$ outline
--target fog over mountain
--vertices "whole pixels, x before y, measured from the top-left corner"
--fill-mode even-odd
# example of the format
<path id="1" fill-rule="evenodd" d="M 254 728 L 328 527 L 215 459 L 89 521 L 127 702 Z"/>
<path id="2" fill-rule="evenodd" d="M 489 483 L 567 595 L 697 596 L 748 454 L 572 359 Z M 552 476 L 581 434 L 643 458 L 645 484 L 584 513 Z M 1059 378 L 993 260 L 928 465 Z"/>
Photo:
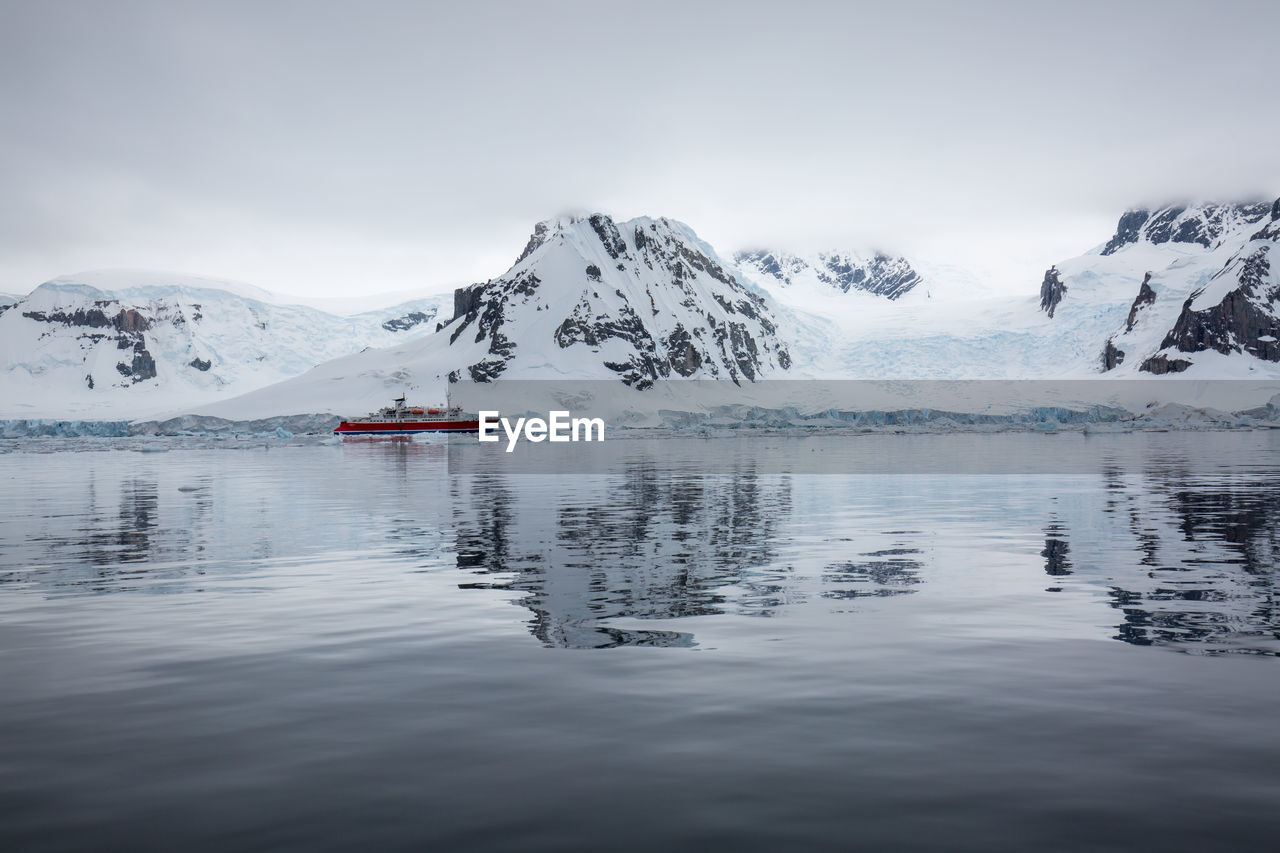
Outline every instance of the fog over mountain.
<path id="1" fill-rule="evenodd" d="M 1280 187 L 1280 167 L 1267 144 L 1280 130 L 1280 112 L 1266 108 L 1263 58 L 1271 54 L 1280 11 L 1262 3 L 1125 3 L 794 3 L 497 4 L 379 3 L 375 10 L 340 2 L 141 3 L 9 2 L 0 7 L 0 183 L 0 291 L 17 294 L 70 271 L 121 267 L 171 270 L 264 284 L 282 293 L 309 296 L 449 289 L 491 277 L 533 223 L 559 213 L 650 214 L 695 224 L 703 238 L 727 254 L 769 245 L 803 258 L 844 247 L 914 262 L 986 267 L 988 283 L 1014 294 L 1044 271 L 1045 259 L 1074 256 L 1129 206 L 1158 207 L 1178 198 L 1235 199 Z"/>

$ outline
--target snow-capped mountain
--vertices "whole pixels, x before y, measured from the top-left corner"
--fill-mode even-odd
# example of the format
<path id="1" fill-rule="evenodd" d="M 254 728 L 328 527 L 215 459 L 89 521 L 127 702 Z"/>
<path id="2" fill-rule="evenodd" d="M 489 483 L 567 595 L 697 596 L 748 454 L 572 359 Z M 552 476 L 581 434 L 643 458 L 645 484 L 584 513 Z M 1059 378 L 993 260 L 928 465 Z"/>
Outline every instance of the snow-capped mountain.
<path id="1" fill-rule="evenodd" d="M 618 223 L 602 213 L 583 218 L 570 217 L 539 223 L 517 263 L 501 277 L 457 292 L 454 319 L 445 327 L 452 343 L 464 338 L 487 345 L 485 358 L 464 368 L 471 379 L 480 381 L 507 374 L 514 363 L 526 367 L 546 364 L 561 374 L 586 367 L 597 375 L 616 375 L 626 384 L 642 387 L 666 377 L 722 378 L 737 382 L 787 369 L 792 361 L 785 342 L 778 337 L 775 310 L 763 294 L 745 282 L 685 225 L 670 220 L 641 218 Z"/>
<path id="2" fill-rule="evenodd" d="M 922 282 L 922 276 L 906 258 L 877 253 L 865 257 L 855 252 L 824 252 L 805 257 L 781 252 L 756 250 L 737 252 L 733 258 L 739 269 L 754 282 L 766 288 L 834 289 L 841 292 L 862 291 L 893 300 L 902 296 Z"/>
<path id="3" fill-rule="evenodd" d="M 1020 297 L 999 293 L 954 268 L 914 265 L 922 282 L 892 301 L 852 289 L 844 292 L 817 278 L 812 262 L 797 263 L 777 254 L 748 253 L 739 260 L 744 273 L 801 316 L 813 312 L 798 328 L 807 339 L 791 341 L 796 357 L 792 375 L 828 378 L 1091 378 L 1120 365 L 1108 377 L 1191 370 L 1191 378 L 1280 376 L 1275 359 L 1275 279 L 1267 257 L 1277 229 L 1262 227 L 1271 221 L 1272 203 L 1209 203 L 1127 211 L 1112 237 L 1091 251 L 1049 267 L 1037 288 L 1028 287 Z"/>
<path id="4" fill-rule="evenodd" d="M 763 378 L 940 379 L 1012 379 L 1132 377 L 1175 372 L 1187 378 L 1280 378 L 1280 283 L 1270 255 L 1280 235 L 1280 203 L 1186 205 L 1125 212 L 1111 238 L 1085 254 L 1053 264 L 1038 285 L 1013 296 L 953 267 L 881 263 L 879 278 L 848 254 L 804 258 L 752 252 L 729 264 L 686 225 L 660 217 L 616 221 L 604 214 L 541 221 L 513 265 L 499 277 L 442 295 L 348 317 L 292 304 L 247 286 L 157 274 L 90 274 L 53 280 L 0 312 L 0 417 L 134 417 L 195 412 L 244 419 L 290 414 L 369 411 L 405 391 L 426 402 L 443 401 L 450 381 L 506 379 L 613 379 L 640 391 L 663 379 L 695 378 L 747 383 Z"/>
<path id="5" fill-rule="evenodd" d="M 1090 299 L 1096 282 L 1103 282 L 1110 290 L 1130 293 L 1127 310 L 1102 344 L 1097 357 L 1101 369 L 1122 375 L 1182 373 L 1197 377 L 1220 377 L 1277 373 L 1268 363 L 1280 362 L 1280 277 L 1272 268 L 1270 254 L 1280 235 L 1280 202 L 1270 203 L 1202 204 L 1127 211 L 1120 219 L 1114 236 L 1097 251 L 1064 265 L 1059 287 L 1050 287 L 1051 272 L 1046 274 L 1047 312 L 1078 299 Z M 1072 284 L 1082 282 L 1085 291 L 1077 297 Z"/>
<path id="6" fill-rule="evenodd" d="M 0 385 L 4 392 L 3 416 L 121 412 L 132 414 L 231 396 L 280 381 L 333 358 L 433 331 L 448 296 L 440 295 L 350 317 L 340 317 L 305 306 L 278 304 L 279 298 L 249 285 L 161 273 L 105 270 L 62 277 L 43 284 L 0 313 Z"/>
<path id="7" fill-rule="evenodd" d="M 1189 205 L 1170 205 L 1153 210 L 1145 208 L 1135 208 L 1125 212 L 1119 220 L 1115 234 L 1099 252 L 1103 255 L 1111 255 L 1130 245 L 1145 243 L 1156 245 L 1171 243 L 1192 244 L 1211 249 L 1234 231 L 1257 222 L 1269 213 L 1272 206 L 1269 202 L 1254 201 L 1242 203 L 1226 203 L 1212 202 Z"/>
<path id="8" fill-rule="evenodd" d="M 800 320 L 740 276 L 686 225 L 672 220 L 641 218 L 618 222 L 603 214 L 557 218 L 539 223 L 514 265 L 499 277 L 455 291 L 453 316 L 438 333 L 391 348 L 362 353 L 324 364 L 295 379 L 200 412 L 236 418 L 250 418 L 282 413 L 370 410 L 405 391 L 437 402 L 444 399 L 449 381 L 525 378 L 615 379 L 640 390 L 663 378 L 717 379 L 740 383 L 789 374 L 794 340 L 805 346 Z"/>

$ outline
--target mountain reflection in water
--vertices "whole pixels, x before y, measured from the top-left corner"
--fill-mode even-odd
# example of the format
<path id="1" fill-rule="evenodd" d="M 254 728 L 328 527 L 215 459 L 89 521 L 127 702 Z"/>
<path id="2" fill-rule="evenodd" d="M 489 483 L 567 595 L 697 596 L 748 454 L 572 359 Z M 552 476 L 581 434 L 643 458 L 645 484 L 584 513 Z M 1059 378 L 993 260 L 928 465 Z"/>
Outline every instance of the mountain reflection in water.
<path id="1" fill-rule="evenodd" d="M 530 630 L 545 645 L 579 648 L 604 648 L 622 645 L 692 646 L 692 635 L 680 631 L 623 629 L 601 623 L 619 617 L 659 620 L 724 613 L 727 605 L 723 589 L 738 584 L 746 591 L 746 606 L 763 615 L 786 603 L 786 586 L 769 571 L 776 558 L 780 529 L 791 513 L 789 477 L 759 477 L 748 463 L 730 476 L 703 476 L 688 471 L 671 476 L 652 465 L 630 465 L 620 475 L 574 477 L 567 492 L 555 478 L 541 480 L 534 489 L 505 477 L 481 475 L 453 481 L 458 568 L 509 578 L 464 586 L 498 585 L 523 592 L 520 602 L 535 614 Z"/>
<path id="2" fill-rule="evenodd" d="M 592 465 L 532 473 L 479 446 L 390 441 L 325 445 L 294 441 L 81 441 L 79 453 L 0 444 L 0 850 L 538 850 L 910 850 L 925 853 L 1160 849 L 1220 853 L 1274 847 L 1277 740 L 1277 515 L 1280 511 L 1280 432 L 1185 435 L 999 435 L 767 440 L 629 439 L 592 446 Z M 1004 471 L 893 471 L 902 458 L 1001 460 Z M 775 450 L 808 461 L 808 469 L 784 471 Z"/>
<path id="3" fill-rule="evenodd" d="M 1037 594 L 1075 594 L 1073 617 L 1127 643 L 1201 653 L 1280 654 L 1277 567 L 1280 563 L 1280 466 L 1272 438 L 1204 435 L 1200 452 L 1218 463 L 1193 465 L 1176 452 L 1109 453 L 1091 474 L 771 474 L 739 446 L 698 445 L 726 457 L 708 470 L 673 460 L 665 450 L 686 440 L 626 441 L 626 458 L 609 473 L 523 474 L 487 469 L 475 448 L 394 442 L 242 452 L 186 448 L 177 439 L 168 453 L 2 454 L 0 462 L 24 488 L 7 490 L 0 534 L 0 589 L 32 588 L 50 595 L 199 592 L 211 578 L 235 578 L 250 592 L 267 566 L 337 554 L 357 566 L 362 558 L 394 559 L 415 571 L 461 570 L 463 590 L 507 590 L 528 613 L 528 631 L 547 647 L 695 646 L 701 618 L 842 614 L 853 620 L 866 609 L 961 613 L 969 596 L 998 594 L 1011 609 L 1035 603 L 1010 591 L 1042 574 Z M 1231 441 L 1217 458 L 1214 442 Z"/>
<path id="4" fill-rule="evenodd" d="M 1207 653 L 1252 651 L 1280 655 L 1280 604 L 1277 597 L 1280 568 L 1280 484 L 1273 472 L 1263 477 L 1254 472 L 1212 477 L 1189 476 L 1178 470 L 1156 470 L 1135 481 L 1113 470 L 1107 473 L 1109 500 L 1105 511 L 1125 519 L 1132 555 L 1121 571 L 1100 572 L 1088 581 L 1106 584 L 1110 605 L 1123 615 L 1114 638 L 1138 645 L 1173 645 Z"/>
<path id="5" fill-rule="evenodd" d="M 1059 478 L 916 477 L 906 488 L 884 477 L 759 474 L 749 462 L 729 473 L 665 472 L 658 464 L 632 466 L 619 476 L 565 480 L 480 475 L 454 481 L 457 566 L 487 578 L 462 585 L 468 588 L 505 588 L 521 592 L 519 603 L 534 614 L 529 630 L 546 646 L 602 648 L 624 645 L 692 645 L 689 632 L 622 629 L 606 624 L 616 618 L 660 620 L 728 613 L 767 616 L 786 608 L 907 595 L 926 589 L 933 575 L 954 569 L 933 564 L 928 556 L 942 540 L 987 537 L 994 527 L 1019 527 L 1026 515 L 1012 507 L 1038 502 L 1052 506 L 1042 527 L 1042 570 L 1055 581 L 1046 591 L 1101 591 L 1093 598 L 1120 612 L 1112 637 L 1135 645 L 1163 645 L 1191 652 L 1280 654 L 1280 616 L 1276 606 L 1280 472 L 1204 476 L 1165 466 L 1128 472 L 1110 467 L 1096 476 L 1065 475 Z M 792 501 L 795 491 L 820 494 L 821 523 L 853 527 L 827 530 L 819 542 L 794 538 L 798 523 L 816 521 Z M 882 529 L 881 500 L 891 501 L 895 519 L 910 519 L 913 529 Z M 814 556 L 837 550 L 847 541 L 854 553 L 807 571 Z M 973 512 L 956 516 L 954 506 L 972 501 Z"/>

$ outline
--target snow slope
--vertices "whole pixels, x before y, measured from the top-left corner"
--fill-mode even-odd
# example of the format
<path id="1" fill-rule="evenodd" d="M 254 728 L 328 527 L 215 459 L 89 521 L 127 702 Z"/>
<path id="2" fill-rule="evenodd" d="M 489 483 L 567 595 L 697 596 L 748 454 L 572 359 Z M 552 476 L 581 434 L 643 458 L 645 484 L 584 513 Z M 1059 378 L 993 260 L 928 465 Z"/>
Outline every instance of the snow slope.
<path id="1" fill-rule="evenodd" d="M 787 282 L 762 267 L 754 253 L 740 263 L 741 271 L 801 318 L 806 340 L 791 342 L 796 352 L 814 353 L 813 359 L 797 358 L 793 375 L 823 378 L 972 379 L 1119 378 L 1137 376 L 1141 365 L 1161 348 L 1180 345 L 1165 342 L 1178 322 L 1187 299 L 1195 292 L 1195 310 L 1226 304 L 1213 318 L 1183 320 L 1182 346 L 1193 348 L 1194 355 L 1178 354 L 1188 378 L 1280 378 L 1269 322 L 1275 313 L 1276 279 L 1267 256 L 1278 229 L 1262 230 L 1273 205 L 1256 203 L 1230 204 L 1206 203 L 1125 212 L 1112 239 L 1083 255 L 1058 262 L 1045 276 L 1057 284 L 1047 290 L 1030 281 L 1024 296 L 1012 298 L 994 291 L 971 273 L 954 267 L 918 265 L 922 282 L 892 301 L 854 288 L 844 292 L 814 278 L 810 266 L 800 265 Z M 1108 341 L 1131 354 L 1118 369 L 1104 373 Z M 1130 313 L 1145 280 L 1155 297 L 1136 310 L 1134 329 L 1128 329 Z M 1242 275 L 1254 282 L 1248 294 L 1239 293 Z"/>
<path id="2" fill-rule="evenodd" d="M 1127 272 L 1117 270 L 1075 282 L 1081 298 L 1065 302 L 1053 319 L 1040 310 L 1038 293 L 1029 286 L 1024 296 L 1010 297 L 971 281 L 970 276 L 951 270 L 893 301 L 866 292 L 810 292 L 797 299 L 793 291 L 771 289 L 772 294 L 799 318 L 806 340 L 793 342 L 797 355 L 793 376 L 809 378 L 901 379 L 1035 379 L 1085 376 L 1097 374 L 1096 359 L 1106 338 L 1119 322 L 1133 297 Z M 799 358 L 799 352 L 809 353 L 810 359 Z"/>
<path id="3" fill-rule="evenodd" d="M 0 315 L 0 418 L 41 417 L 138 417 L 178 407 L 191 407 L 272 384 L 342 355 L 434 331 L 439 313 L 452 296 L 437 296 L 351 317 L 340 317 L 304 306 L 281 304 L 280 298 L 248 285 L 156 272 L 102 271 L 62 277 L 43 284 Z"/>

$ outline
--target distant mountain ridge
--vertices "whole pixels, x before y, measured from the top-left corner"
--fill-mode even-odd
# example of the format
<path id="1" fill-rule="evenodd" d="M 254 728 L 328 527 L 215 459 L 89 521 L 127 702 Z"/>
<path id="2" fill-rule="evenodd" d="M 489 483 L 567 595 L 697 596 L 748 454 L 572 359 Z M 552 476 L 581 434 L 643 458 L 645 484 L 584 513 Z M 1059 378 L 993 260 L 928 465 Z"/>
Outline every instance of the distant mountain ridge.
<path id="1" fill-rule="evenodd" d="M 1103 255 L 1113 254 L 1126 246 L 1141 242 L 1157 245 L 1170 242 L 1194 244 L 1209 248 L 1217 244 L 1224 236 L 1245 226 L 1259 222 L 1272 212 L 1273 203 L 1265 201 L 1250 201 L 1231 203 L 1214 202 L 1193 204 L 1173 204 L 1154 209 L 1136 208 L 1128 210 L 1120 217 L 1116 232 L 1101 251 Z"/>
<path id="2" fill-rule="evenodd" d="M 735 252 L 733 259 L 740 269 L 755 281 L 763 283 L 770 279 L 788 287 L 806 278 L 841 292 L 862 291 L 893 300 L 904 295 L 923 281 L 922 276 L 906 258 L 875 253 L 868 257 L 845 251 L 822 252 L 808 256 L 763 250 Z"/>
<path id="3" fill-rule="evenodd" d="M 921 266 L 900 258 L 832 252 L 806 257 L 766 251 L 740 253 L 729 261 L 683 223 L 661 217 L 618 220 L 601 213 L 539 221 L 510 268 L 495 278 L 422 300 L 346 317 L 263 298 L 256 288 L 168 274 L 88 274 L 54 279 L 0 311 L 0 418 L 113 412 L 150 415 L 194 412 L 249 417 L 371 409 L 404 392 L 442 401 L 450 381 L 519 378 L 613 379 L 642 390 L 664 379 L 698 378 L 747 383 L 766 378 L 1075 378 L 1177 374 L 1190 378 L 1280 378 L 1280 284 L 1273 256 L 1280 235 L 1280 201 L 1188 204 L 1126 211 L 1112 236 L 1097 248 L 1049 266 L 1039 287 L 1011 296 L 952 266 Z"/>
<path id="4" fill-rule="evenodd" d="M 401 337 L 432 332 L 447 297 L 439 296 L 349 317 L 339 317 L 307 306 L 278 304 L 273 295 L 247 285 L 164 273 L 137 271 L 104 271 L 65 276 L 47 282 L 0 312 L 0 385 L 5 391 L 5 408 L 13 415 L 28 409 L 74 409 L 77 402 L 128 408 L 128 401 L 172 396 L 175 401 L 234 395 L 288 378 L 325 361 L 371 346 L 384 346 Z"/>

